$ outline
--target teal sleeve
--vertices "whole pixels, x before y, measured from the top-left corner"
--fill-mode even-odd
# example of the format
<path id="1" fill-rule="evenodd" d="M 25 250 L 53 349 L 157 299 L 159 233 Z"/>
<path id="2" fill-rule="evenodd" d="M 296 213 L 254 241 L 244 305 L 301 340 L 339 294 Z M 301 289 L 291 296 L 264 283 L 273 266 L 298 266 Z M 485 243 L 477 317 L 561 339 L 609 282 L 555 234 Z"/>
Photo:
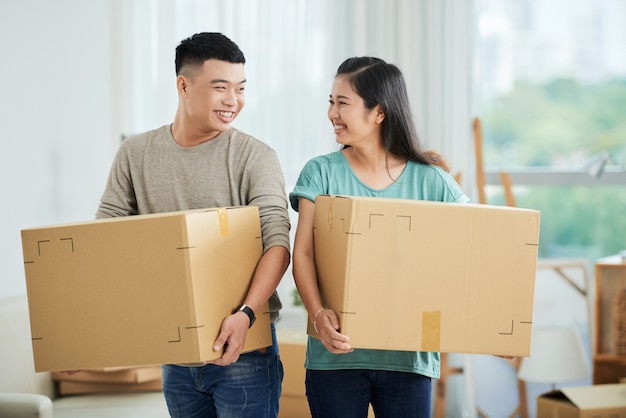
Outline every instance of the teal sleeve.
<path id="1" fill-rule="evenodd" d="M 291 206 L 294 211 L 298 212 L 299 208 L 299 198 L 304 197 L 314 202 L 317 195 L 328 193 L 328 192 L 324 186 L 320 172 L 320 167 L 318 162 L 314 159 L 307 162 L 303 168 L 294 187 L 293 191 L 289 195 L 289 199 Z"/>

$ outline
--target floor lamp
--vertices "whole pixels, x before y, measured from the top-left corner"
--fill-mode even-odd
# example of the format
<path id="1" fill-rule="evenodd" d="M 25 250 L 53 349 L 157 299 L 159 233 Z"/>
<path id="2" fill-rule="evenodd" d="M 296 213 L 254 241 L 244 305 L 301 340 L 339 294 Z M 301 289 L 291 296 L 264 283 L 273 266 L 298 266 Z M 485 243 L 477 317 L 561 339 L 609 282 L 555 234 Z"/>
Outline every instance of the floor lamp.
<path id="1" fill-rule="evenodd" d="M 572 329 L 564 327 L 541 327 L 534 330 L 532 336 L 530 357 L 523 358 L 518 374 L 519 379 L 530 382 L 551 384 L 553 391 L 559 383 L 580 380 L 590 376 L 590 368 L 579 335 Z"/>

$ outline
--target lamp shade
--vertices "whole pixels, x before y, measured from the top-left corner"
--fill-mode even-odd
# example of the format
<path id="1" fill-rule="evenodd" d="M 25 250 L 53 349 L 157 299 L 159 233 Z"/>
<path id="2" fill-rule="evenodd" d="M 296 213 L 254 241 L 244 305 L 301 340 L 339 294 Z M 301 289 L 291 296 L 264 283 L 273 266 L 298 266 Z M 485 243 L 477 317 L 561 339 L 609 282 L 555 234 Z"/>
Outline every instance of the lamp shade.
<path id="1" fill-rule="evenodd" d="M 564 327 L 546 327 L 533 330 L 530 357 L 523 358 L 518 374 L 518 378 L 524 381 L 555 384 L 561 382 L 579 380 L 590 376 L 590 368 L 579 335 L 572 329 Z"/>

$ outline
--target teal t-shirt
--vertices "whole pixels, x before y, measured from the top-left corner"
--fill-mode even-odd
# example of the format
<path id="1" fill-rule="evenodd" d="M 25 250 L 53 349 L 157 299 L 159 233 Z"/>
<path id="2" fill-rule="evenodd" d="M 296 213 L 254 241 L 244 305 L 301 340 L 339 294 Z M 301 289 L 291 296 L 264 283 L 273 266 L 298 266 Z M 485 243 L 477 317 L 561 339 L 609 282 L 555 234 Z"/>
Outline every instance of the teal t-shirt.
<path id="1" fill-rule="evenodd" d="M 451 176 L 439 167 L 409 162 L 396 182 L 383 189 L 373 189 L 362 183 L 354 173 L 342 153 L 338 151 L 309 160 L 302 170 L 295 186 L 289 197 L 292 208 L 298 212 L 298 198 L 303 197 L 315 202 L 316 196 L 323 194 L 411 199 L 448 202 L 466 203 L 470 200 Z M 438 378 L 440 374 L 440 362 L 439 353 L 384 350 L 358 349 L 346 354 L 334 354 L 329 352 L 318 339 L 308 337 L 305 368 L 317 370 L 363 369 L 395 371 L 418 373 L 433 378 Z"/>

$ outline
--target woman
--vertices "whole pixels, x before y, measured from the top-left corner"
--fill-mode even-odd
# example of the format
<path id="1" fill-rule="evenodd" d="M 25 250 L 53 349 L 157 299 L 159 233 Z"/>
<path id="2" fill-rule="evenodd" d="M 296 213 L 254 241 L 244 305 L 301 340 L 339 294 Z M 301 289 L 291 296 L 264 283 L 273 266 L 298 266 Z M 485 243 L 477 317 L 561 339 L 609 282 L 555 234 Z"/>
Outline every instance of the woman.
<path id="1" fill-rule="evenodd" d="M 424 150 L 416 134 L 403 75 L 397 67 L 378 58 L 360 57 L 347 59 L 339 66 L 332 88 L 328 113 L 337 141 L 342 147 L 340 151 L 314 158 L 305 165 L 290 197 L 291 205 L 299 214 L 293 254 L 293 269 L 296 285 L 319 338 L 308 337 L 306 364 L 306 393 L 313 417 L 366 418 L 370 402 L 377 417 L 430 417 L 431 379 L 439 377 L 439 353 L 360 349 L 352 349 L 348 336 L 341 333 L 337 314 L 326 308 L 319 291 L 314 260 L 313 225 L 315 196 L 322 194 L 334 194 L 427 200 L 464 203 L 469 200 L 447 171 L 447 166 L 438 154 Z"/>

